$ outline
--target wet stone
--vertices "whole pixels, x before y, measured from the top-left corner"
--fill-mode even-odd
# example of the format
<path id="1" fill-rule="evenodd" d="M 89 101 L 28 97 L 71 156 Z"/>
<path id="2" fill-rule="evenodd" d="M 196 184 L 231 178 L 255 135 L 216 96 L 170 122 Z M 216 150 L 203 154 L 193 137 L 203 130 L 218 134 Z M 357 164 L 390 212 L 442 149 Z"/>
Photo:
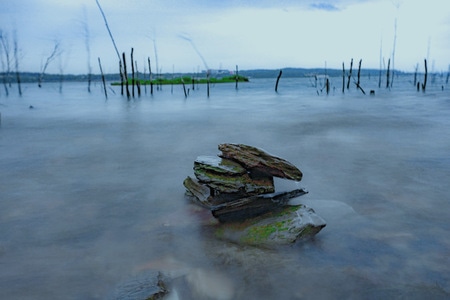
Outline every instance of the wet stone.
<path id="1" fill-rule="evenodd" d="M 186 188 L 186 194 L 192 198 L 197 203 L 209 209 L 214 217 L 220 222 L 216 231 L 216 236 L 241 244 L 267 246 L 292 243 L 299 239 L 313 236 L 326 226 L 325 221 L 319 216 L 315 214 L 314 210 L 303 205 L 289 206 L 290 199 L 309 193 L 303 189 L 296 189 L 284 192 L 275 192 L 273 176 L 298 181 L 302 179 L 303 174 L 299 169 L 289 162 L 283 159 L 272 155 L 259 148 L 241 144 L 221 144 L 217 147 L 221 150 L 219 157 L 213 156 L 199 156 L 194 163 L 194 172 L 195 178 L 187 177 L 183 183 Z"/>
<path id="2" fill-rule="evenodd" d="M 236 161 L 245 167 L 245 168 L 250 170 L 255 169 L 263 173 L 269 174 L 276 177 L 299 181 L 302 179 L 303 174 L 298 168 L 286 160 L 270 154 L 259 148 L 242 144 L 237 144 L 226 143 L 218 145 L 218 149 L 223 153 L 218 156 Z"/>
<path id="3" fill-rule="evenodd" d="M 218 157 L 208 156 L 199 156 L 194 163 L 194 173 L 199 182 L 204 184 L 213 189 L 215 195 L 225 193 L 238 193 L 253 194 L 270 193 L 274 191 L 274 186 L 273 179 L 270 175 L 262 176 L 257 176 L 253 179 L 250 173 L 244 168 L 236 162 Z"/>
<path id="4" fill-rule="evenodd" d="M 167 281 L 170 281 L 170 279 L 165 277 L 159 272 L 146 272 L 129 279 L 118 286 L 110 298 L 113 299 L 142 300 L 140 299 L 163 299 L 165 295 L 169 292 L 167 288 Z"/>
<path id="5" fill-rule="evenodd" d="M 277 209 L 257 217 L 248 219 L 242 222 L 223 223 L 216 231 L 216 236 L 220 238 L 241 244 L 260 246 L 273 246 L 293 243 L 300 239 L 310 238 L 317 234 L 326 226 L 326 222 L 319 216 L 315 213 L 313 209 L 303 205 L 288 205 Z"/>
<path id="6" fill-rule="evenodd" d="M 184 180 L 183 184 L 192 197 L 197 200 L 196 202 L 201 205 L 207 207 L 208 207 L 212 204 L 210 202 L 211 198 L 211 192 L 209 187 L 198 182 L 198 180 L 194 179 L 189 176 Z"/>

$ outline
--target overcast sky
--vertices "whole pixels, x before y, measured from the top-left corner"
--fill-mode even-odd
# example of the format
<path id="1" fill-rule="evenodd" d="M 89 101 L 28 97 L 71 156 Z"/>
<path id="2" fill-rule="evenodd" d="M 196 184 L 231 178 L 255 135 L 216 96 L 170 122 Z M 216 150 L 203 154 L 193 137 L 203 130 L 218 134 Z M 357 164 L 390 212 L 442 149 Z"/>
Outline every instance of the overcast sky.
<path id="1" fill-rule="evenodd" d="M 164 72 L 191 72 L 208 68 L 234 69 L 237 64 L 241 70 L 262 68 L 277 69 L 288 67 L 324 67 L 341 69 L 343 60 L 348 68 L 351 57 L 357 62 L 361 58 L 363 68 L 378 68 L 380 64 L 380 50 L 385 63 L 392 55 L 395 40 L 395 68 L 406 71 L 413 71 L 418 62 L 423 70 L 423 59 L 428 58 L 429 71 L 434 66 L 435 71 L 447 71 L 450 63 L 450 5 L 448 0 L 272 0 L 99 0 L 106 16 L 120 54 L 125 51 L 128 60 L 132 46 L 139 71 L 148 71 L 147 58 L 151 59 L 153 72 L 157 66 Z M 62 53 L 48 66 L 47 73 L 71 73 L 75 74 L 88 73 L 88 43 L 90 51 L 90 63 L 94 73 L 99 73 L 97 57 L 101 57 L 104 73 L 118 73 L 118 58 L 95 0 L 0 0 L 0 28 L 9 41 L 12 52 L 15 31 L 20 52 L 20 71 L 39 71 L 57 42 Z"/>

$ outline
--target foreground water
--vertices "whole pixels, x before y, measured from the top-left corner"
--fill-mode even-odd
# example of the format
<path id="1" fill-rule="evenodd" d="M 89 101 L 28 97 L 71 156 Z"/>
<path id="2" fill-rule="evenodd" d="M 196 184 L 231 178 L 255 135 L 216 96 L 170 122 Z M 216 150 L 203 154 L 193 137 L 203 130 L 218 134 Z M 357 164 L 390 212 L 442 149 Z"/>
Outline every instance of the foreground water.
<path id="1" fill-rule="evenodd" d="M 376 90 L 376 96 L 365 96 L 357 90 L 351 90 L 342 95 L 338 87 L 327 96 L 316 92 L 307 79 L 281 79 L 278 94 L 273 91 L 274 80 L 253 80 L 234 89 L 234 85 L 217 85 L 211 88 L 211 96 L 207 99 L 205 87 L 196 88 L 186 100 L 181 87 L 166 86 L 152 96 L 145 94 L 129 101 L 110 90 L 106 101 L 100 86 L 94 86 L 91 94 L 87 93 L 85 84 L 65 83 L 61 94 L 57 85 L 45 84 L 40 90 L 34 85 L 25 85 L 23 97 L 0 95 L 0 299 L 108 299 L 119 284 L 148 270 L 160 269 L 186 274 L 199 285 L 208 278 L 207 285 L 195 298 L 217 298 L 231 292 L 234 299 L 380 299 L 385 298 L 446 299 L 450 292 L 450 199 L 448 192 L 450 177 L 450 87 L 433 86 L 425 93 L 417 93 L 407 79 L 399 79 L 391 91 L 368 86 Z M 203 223 L 207 216 L 194 209 L 184 198 L 183 179 L 192 173 L 193 162 L 198 155 L 216 155 L 218 143 L 244 143 L 262 148 L 291 162 L 302 170 L 304 178 L 299 185 L 310 193 L 294 200 L 312 207 L 327 221 L 327 226 L 313 239 L 275 250 L 239 246 L 215 238 L 210 227 Z M 297 184 L 279 180 L 276 189 L 291 188 Z M 180 299 L 190 298 L 178 292 Z"/>

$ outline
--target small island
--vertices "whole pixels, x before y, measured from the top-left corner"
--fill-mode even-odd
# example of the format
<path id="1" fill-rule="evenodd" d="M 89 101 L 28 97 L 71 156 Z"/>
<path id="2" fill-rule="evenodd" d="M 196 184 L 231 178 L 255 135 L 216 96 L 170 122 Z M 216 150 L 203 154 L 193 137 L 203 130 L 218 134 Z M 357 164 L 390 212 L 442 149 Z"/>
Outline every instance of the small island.
<path id="1" fill-rule="evenodd" d="M 186 76 L 170 78 L 158 78 L 150 80 L 149 79 L 143 80 L 145 79 L 134 79 L 134 84 L 144 85 L 148 85 L 152 84 L 157 85 L 183 84 L 206 84 L 209 82 L 210 84 L 221 83 L 245 82 L 250 81 L 247 77 L 239 75 L 233 75 L 231 76 L 227 76 L 216 78 L 195 78 L 190 76 Z M 133 79 L 128 78 L 128 82 L 131 86 L 133 83 Z M 120 85 L 120 82 L 112 82 L 111 85 Z"/>

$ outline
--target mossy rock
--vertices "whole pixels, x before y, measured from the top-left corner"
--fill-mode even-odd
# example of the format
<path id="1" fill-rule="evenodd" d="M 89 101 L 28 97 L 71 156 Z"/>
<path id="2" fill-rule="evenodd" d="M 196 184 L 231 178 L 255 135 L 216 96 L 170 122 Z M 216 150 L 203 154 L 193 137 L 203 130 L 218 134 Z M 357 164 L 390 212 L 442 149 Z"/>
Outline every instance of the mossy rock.
<path id="1" fill-rule="evenodd" d="M 289 205 L 255 218 L 249 219 L 243 222 L 237 222 L 220 224 L 215 233 L 218 238 L 229 240 L 240 244 L 262 246 L 270 246 L 288 244 L 293 243 L 299 239 L 309 238 L 315 235 L 319 232 L 326 226 L 326 222 L 319 216 L 315 213 L 313 209 L 302 205 Z"/>

